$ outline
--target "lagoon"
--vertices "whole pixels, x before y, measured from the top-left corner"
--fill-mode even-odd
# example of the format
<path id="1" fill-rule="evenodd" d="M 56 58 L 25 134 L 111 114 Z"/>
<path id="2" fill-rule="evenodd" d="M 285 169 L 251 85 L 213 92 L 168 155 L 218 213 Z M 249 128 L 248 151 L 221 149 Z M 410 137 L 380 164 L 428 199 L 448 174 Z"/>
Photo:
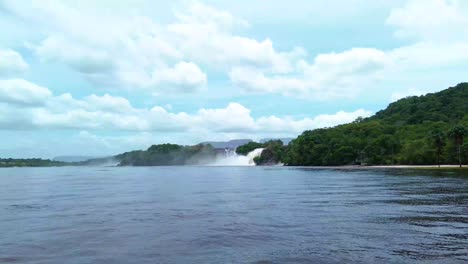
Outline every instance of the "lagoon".
<path id="1" fill-rule="evenodd" d="M 329 263 L 468 263 L 468 170 L 360 169 L 325 169 L 282 167 L 184 167 L 70 167 L 48 168 L 12 168 L 0 169 L 0 263 Z"/>

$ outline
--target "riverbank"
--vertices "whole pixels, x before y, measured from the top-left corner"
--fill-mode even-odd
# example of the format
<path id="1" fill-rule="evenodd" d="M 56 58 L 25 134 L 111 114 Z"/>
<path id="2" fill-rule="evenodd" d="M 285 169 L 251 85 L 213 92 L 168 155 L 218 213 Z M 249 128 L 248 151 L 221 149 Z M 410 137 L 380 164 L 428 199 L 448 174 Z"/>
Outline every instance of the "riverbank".
<path id="1" fill-rule="evenodd" d="M 441 165 L 439 168 L 438 165 L 374 165 L 370 166 L 356 165 L 345 165 L 341 166 L 284 166 L 287 167 L 310 168 L 311 169 L 348 169 L 352 170 L 357 169 L 429 169 L 433 170 L 437 169 L 444 170 L 452 170 L 456 169 L 463 170 L 468 170 L 468 165 L 464 165 L 460 169 L 459 165 Z"/>
<path id="2" fill-rule="evenodd" d="M 391 168 L 404 169 L 408 168 L 409 169 L 468 169 L 468 165 L 464 165 L 461 167 L 458 165 L 440 165 L 440 167 L 437 165 L 378 165 L 374 166 L 365 166 L 363 167 L 378 168 L 382 168 L 386 169 Z"/>

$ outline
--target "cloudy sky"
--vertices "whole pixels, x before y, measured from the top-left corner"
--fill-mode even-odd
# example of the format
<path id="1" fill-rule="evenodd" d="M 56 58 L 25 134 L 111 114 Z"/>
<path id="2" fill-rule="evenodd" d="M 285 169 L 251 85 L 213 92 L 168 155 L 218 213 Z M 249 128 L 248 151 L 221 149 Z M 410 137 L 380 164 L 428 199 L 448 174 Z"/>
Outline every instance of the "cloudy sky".
<path id="1" fill-rule="evenodd" d="M 331 126 L 352 121 L 359 116 L 368 116 L 401 97 L 438 91 L 468 79 L 468 0 L 395 0 L 391 1 L 343 0 L 316 1 L 308 0 L 242 0 L 232 1 L 210 0 L 201 1 L 89 0 L 0 0 L 0 157 L 53 157 L 59 155 L 107 155 L 129 150 L 147 148 L 150 144 L 170 142 L 182 144 L 192 144 L 208 140 L 223 140 L 239 138 L 293 137 L 308 129 Z"/>

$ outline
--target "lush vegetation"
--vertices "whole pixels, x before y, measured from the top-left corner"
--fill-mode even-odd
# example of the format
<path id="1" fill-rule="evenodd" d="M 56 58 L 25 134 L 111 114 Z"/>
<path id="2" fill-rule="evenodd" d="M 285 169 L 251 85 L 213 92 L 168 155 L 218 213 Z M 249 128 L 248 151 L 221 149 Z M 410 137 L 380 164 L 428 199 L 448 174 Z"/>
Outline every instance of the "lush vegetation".
<path id="1" fill-rule="evenodd" d="M 240 155 L 246 155 L 250 152 L 256 149 L 260 148 L 264 148 L 264 149 L 259 157 L 254 158 L 255 163 L 258 165 L 268 165 L 277 164 L 281 162 L 284 158 L 287 150 L 287 146 L 284 146 L 282 140 L 270 140 L 263 143 L 254 142 L 250 142 L 244 145 L 240 146 L 236 149 L 236 153 Z"/>
<path id="2" fill-rule="evenodd" d="M 63 166 L 70 165 L 69 163 L 50 160 L 48 159 L 10 159 L 12 158 L 4 159 L 0 158 L 0 167 L 46 167 L 59 166 Z"/>
<path id="3" fill-rule="evenodd" d="M 250 152 L 256 149 L 260 148 L 264 148 L 265 146 L 265 144 L 263 143 L 254 142 L 250 142 L 248 143 L 238 147 L 236 150 L 236 153 L 240 155 L 246 155 Z"/>
<path id="4" fill-rule="evenodd" d="M 355 122 L 331 128 L 306 131 L 289 144 L 287 152 L 282 161 L 289 165 L 298 165 L 305 166 L 314 165 L 319 166 L 359 164 L 376 165 L 404 164 L 411 165 L 434 164 L 458 164 L 463 160 L 468 161 L 468 146 L 463 142 L 468 124 L 468 83 L 461 83 L 455 87 L 436 93 L 420 96 L 407 97 L 391 104 L 384 110 L 380 111 L 370 118 L 358 118 Z"/>
<path id="5" fill-rule="evenodd" d="M 187 165 L 194 165 L 201 164 L 205 161 L 213 160 L 216 156 L 216 150 L 210 145 L 201 144 L 193 146 L 182 146 L 174 144 L 163 144 L 159 145 L 153 145 L 145 151 L 141 150 L 128 152 L 113 157 L 120 162 L 118 166 L 154 166 Z"/>
<path id="6" fill-rule="evenodd" d="M 210 145 L 200 144 L 193 146 L 184 146 L 173 144 L 162 144 L 158 145 L 153 145 L 146 150 L 138 150 L 124 153 L 110 157 L 90 159 L 82 162 L 63 162 L 39 159 L 0 159 L 0 167 L 41 167 L 64 166 L 86 166 L 107 165 L 130 166 L 160 166 L 183 165 L 195 165 L 202 164 L 213 161 L 216 158 L 217 154 L 216 150 Z"/>
<path id="7" fill-rule="evenodd" d="M 258 165 L 272 165 L 280 163 L 285 157 L 286 152 L 287 150 L 287 146 L 284 146 L 282 141 L 280 140 L 271 140 L 264 143 L 263 142 L 263 147 L 264 149 L 259 157 L 254 158 L 254 162 Z"/>
<path id="8" fill-rule="evenodd" d="M 272 143 L 271 141 L 264 144 L 252 142 L 239 147 L 236 153 L 245 155 L 256 148 L 265 148 L 261 156 L 255 159 L 256 164 L 269 164 L 282 162 L 288 165 L 308 166 L 365 165 L 382 165 L 403 164 L 407 165 L 446 164 L 460 164 L 468 161 L 468 146 L 464 142 L 464 138 L 467 134 L 468 122 L 468 83 L 461 83 L 455 87 L 436 93 L 420 96 L 409 97 L 390 104 L 386 109 L 378 112 L 370 118 L 359 118 L 352 123 L 329 128 L 305 131 L 297 138 L 290 142 L 287 147 L 282 146 L 281 142 Z"/>

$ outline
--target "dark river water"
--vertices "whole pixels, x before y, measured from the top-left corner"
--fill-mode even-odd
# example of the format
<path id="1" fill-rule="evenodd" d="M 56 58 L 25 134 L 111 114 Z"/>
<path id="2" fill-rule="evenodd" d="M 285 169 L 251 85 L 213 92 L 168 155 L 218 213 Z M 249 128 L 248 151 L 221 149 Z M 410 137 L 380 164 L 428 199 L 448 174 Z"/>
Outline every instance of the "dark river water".
<path id="1" fill-rule="evenodd" d="M 390 170 L 345 170 L 268 167 L 155 167 L 133 168 L 66 168 L 22 168 L 0 169 L 0 263 L 259 263 L 468 263 L 468 171 Z"/>

